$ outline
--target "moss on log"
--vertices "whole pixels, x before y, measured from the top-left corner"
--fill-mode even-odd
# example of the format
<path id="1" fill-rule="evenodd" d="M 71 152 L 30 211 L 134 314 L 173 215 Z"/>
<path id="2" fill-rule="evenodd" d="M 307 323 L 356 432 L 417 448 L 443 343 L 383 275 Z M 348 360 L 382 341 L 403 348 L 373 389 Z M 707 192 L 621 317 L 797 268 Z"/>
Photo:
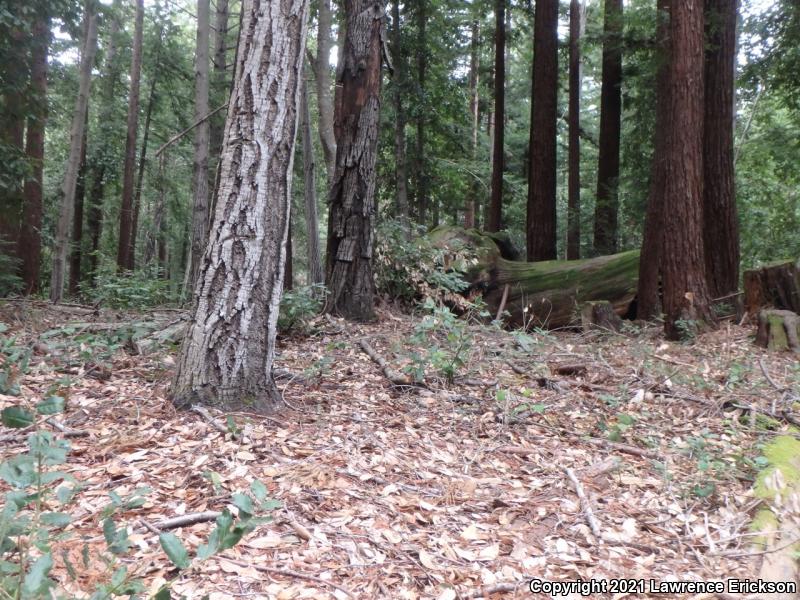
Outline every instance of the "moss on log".
<path id="1" fill-rule="evenodd" d="M 636 294 L 638 279 L 639 251 L 631 251 L 614 255 L 574 261 L 549 261 L 530 263 L 508 260 L 492 238 L 475 230 L 465 230 L 456 227 L 444 226 L 436 229 L 429 234 L 431 241 L 443 248 L 461 249 L 465 245 L 472 246 L 478 261 L 467 270 L 466 276 L 472 290 L 481 289 L 491 312 L 496 310 L 501 303 L 505 285 L 510 286 L 505 308 L 510 314 L 509 324 L 517 326 L 552 328 L 581 325 L 581 306 L 587 302 L 608 301 L 619 316 L 628 314 Z"/>
<path id="2" fill-rule="evenodd" d="M 759 313 L 758 322 L 758 329 L 756 337 L 756 344 L 767 349 L 776 351 L 793 350 L 800 353 L 800 316 L 793 312 L 785 310 L 763 310 Z"/>

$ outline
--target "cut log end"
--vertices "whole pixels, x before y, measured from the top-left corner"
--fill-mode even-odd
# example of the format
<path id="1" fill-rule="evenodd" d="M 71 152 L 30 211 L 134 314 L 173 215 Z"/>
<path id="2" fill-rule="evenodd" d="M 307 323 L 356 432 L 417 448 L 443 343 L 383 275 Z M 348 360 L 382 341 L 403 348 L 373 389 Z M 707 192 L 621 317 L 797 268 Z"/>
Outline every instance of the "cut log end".
<path id="1" fill-rule="evenodd" d="M 619 315 L 615 312 L 613 305 L 607 301 L 591 301 L 583 304 L 581 311 L 581 324 L 584 331 L 601 330 L 619 332 L 622 327 L 622 320 Z"/>
<path id="2" fill-rule="evenodd" d="M 800 316 L 792 311 L 784 310 L 762 310 L 758 317 L 758 329 L 756 337 L 756 344 L 769 350 L 778 351 L 792 350 L 800 354 Z"/>

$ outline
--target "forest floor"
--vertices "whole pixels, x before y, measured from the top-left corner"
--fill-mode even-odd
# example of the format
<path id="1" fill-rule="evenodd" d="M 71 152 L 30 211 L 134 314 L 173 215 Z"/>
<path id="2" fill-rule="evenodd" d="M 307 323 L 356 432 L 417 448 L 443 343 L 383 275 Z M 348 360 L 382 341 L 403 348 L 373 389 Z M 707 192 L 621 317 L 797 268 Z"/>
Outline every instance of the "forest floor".
<path id="1" fill-rule="evenodd" d="M 397 371 L 409 361 L 419 318 L 383 309 L 376 324 L 354 325 L 331 319 L 314 319 L 309 335 L 280 338 L 278 361 L 286 406 L 269 418 L 237 413 L 234 427 L 222 427 L 193 412 L 177 412 L 166 399 L 177 355 L 172 347 L 139 357 L 110 327 L 93 331 L 92 323 L 146 323 L 153 314 L 51 307 L 45 303 L 0 303 L 6 341 L 35 351 L 26 373 L 19 373 L 20 396 L 0 395 L 0 408 L 38 401 L 54 393 L 67 397 L 67 409 L 58 422 L 67 428 L 72 448 L 65 468 L 85 486 L 71 509 L 70 541 L 55 542 L 53 577 L 73 595 L 109 578 L 109 567 L 97 558 L 105 549 L 100 514 L 113 491 L 124 499 L 143 487 L 149 488 L 141 506 L 116 511 L 115 520 L 128 526 L 133 547 L 121 560 L 154 591 L 177 574 L 148 526 L 179 515 L 229 508 L 231 495 L 259 479 L 280 504 L 271 523 L 261 525 L 232 549 L 193 565 L 176 579 L 172 590 L 189 598 L 404 598 L 546 598 L 527 590 L 531 577 L 553 580 L 640 578 L 683 581 L 757 577 L 765 554 L 753 546 L 749 527 L 762 501 L 753 490 L 763 445 L 790 428 L 778 406 L 800 383 L 798 361 L 791 355 L 770 354 L 752 345 L 753 327 L 727 323 L 689 344 L 665 343 L 658 328 L 632 329 L 625 334 L 571 332 L 515 334 L 487 326 L 471 326 L 464 350 L 466 361 L 453 383 L 428 372 L 425 387 L 395 387 L 357 344 L 364 338 Z M 0 461 L 25 450 L 26 432 L 0 428 Z M 206 540 L 212 521 L 172 530 L 190 550 Z M 651 597 L 647 594 L 607 594 L 592 598 Z M 76 566 L 77 579 L 71 579 L 64 557 Z M 88 563 L 81 564 L 84 544 L 90 549 Z"/>

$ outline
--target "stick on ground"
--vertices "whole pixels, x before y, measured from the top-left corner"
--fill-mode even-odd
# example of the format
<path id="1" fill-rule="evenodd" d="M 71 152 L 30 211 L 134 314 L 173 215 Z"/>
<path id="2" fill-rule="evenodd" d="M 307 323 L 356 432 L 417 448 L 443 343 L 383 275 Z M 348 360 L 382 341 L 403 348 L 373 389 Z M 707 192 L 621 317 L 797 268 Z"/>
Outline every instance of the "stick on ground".
<path id="1" fill-rule="evenodd" d="M 595 516 L 590 502 L 583 488 L 574 471 L 570 468 L 565 468 L 565 472 L 572 483 L 583 509 L 584 515 L 595 537 L 599 538 L 601 537 L 600 526 Z"/>

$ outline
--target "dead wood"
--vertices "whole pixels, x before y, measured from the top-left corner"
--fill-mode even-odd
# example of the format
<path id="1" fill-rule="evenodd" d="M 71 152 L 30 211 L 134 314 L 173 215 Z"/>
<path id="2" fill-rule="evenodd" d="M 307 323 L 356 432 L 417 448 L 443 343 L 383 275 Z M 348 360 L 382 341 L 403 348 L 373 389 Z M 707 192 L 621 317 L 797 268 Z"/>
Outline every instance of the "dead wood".
<path id="1" fill-rule="evenodd" d="M 192 405 L 190 410 L 202 416 L 212 427 L 218 431 L 223 434 L 228 434 L 228 428 L 210 414 L 207 409 L 199 405 Z"/>
<path id="2" fill-rule="evenodd" d="M 775 351 L 792 350 L 800 353 L 800 316 L 789 310 L 761 310 L 758 316 L 758 328 L 755 341 L 757 345 Z"/>
<path id="3" fill-rule="evenodd" d="M 313 582 L 331 587 L 344 593 L 349 597 L 355 598 L 354 593 L 345 587 L 328 580 L 324 579 L 308 574 L 286 569 L 282 569 L 267 567 L 233 559 L 226 557 L 219 557 L 223 560 L 243 568 L 252 568 L 260 572 L 277 575 L 281 575 Z"/>
<path id="4" fill-rule="evenodd" d="M 358 341 L 359 346 L 370 358 L 374 362 L 381 368 L 384 375 L 392 384 L 402 386 L 423 387 L 398 371 L 392 369 L 389 365 L 364 338 Z"/>
<path id="5" fill-rule="evenodd" d="M 591 503 L 588 498 L 582 485 L 578 479 L 574 471 L 570 468 L 563 469 L 570 480 L 580 501 L 583 512 L 586 519 L 594 536 L 599 539 L 601 536 L 600 526 L 594 514 Z"/>
<path id="6" fill-rule="evenodd" d="M 518 589 L 527 585 L 523 582 L 518 584 L 505 583 L 488 586 L 484 586 L 466 596 L 463 596 L 464 598 L 477 599 L 490 597 L 495 594 L 508 593 L 513 593 Z"/>

